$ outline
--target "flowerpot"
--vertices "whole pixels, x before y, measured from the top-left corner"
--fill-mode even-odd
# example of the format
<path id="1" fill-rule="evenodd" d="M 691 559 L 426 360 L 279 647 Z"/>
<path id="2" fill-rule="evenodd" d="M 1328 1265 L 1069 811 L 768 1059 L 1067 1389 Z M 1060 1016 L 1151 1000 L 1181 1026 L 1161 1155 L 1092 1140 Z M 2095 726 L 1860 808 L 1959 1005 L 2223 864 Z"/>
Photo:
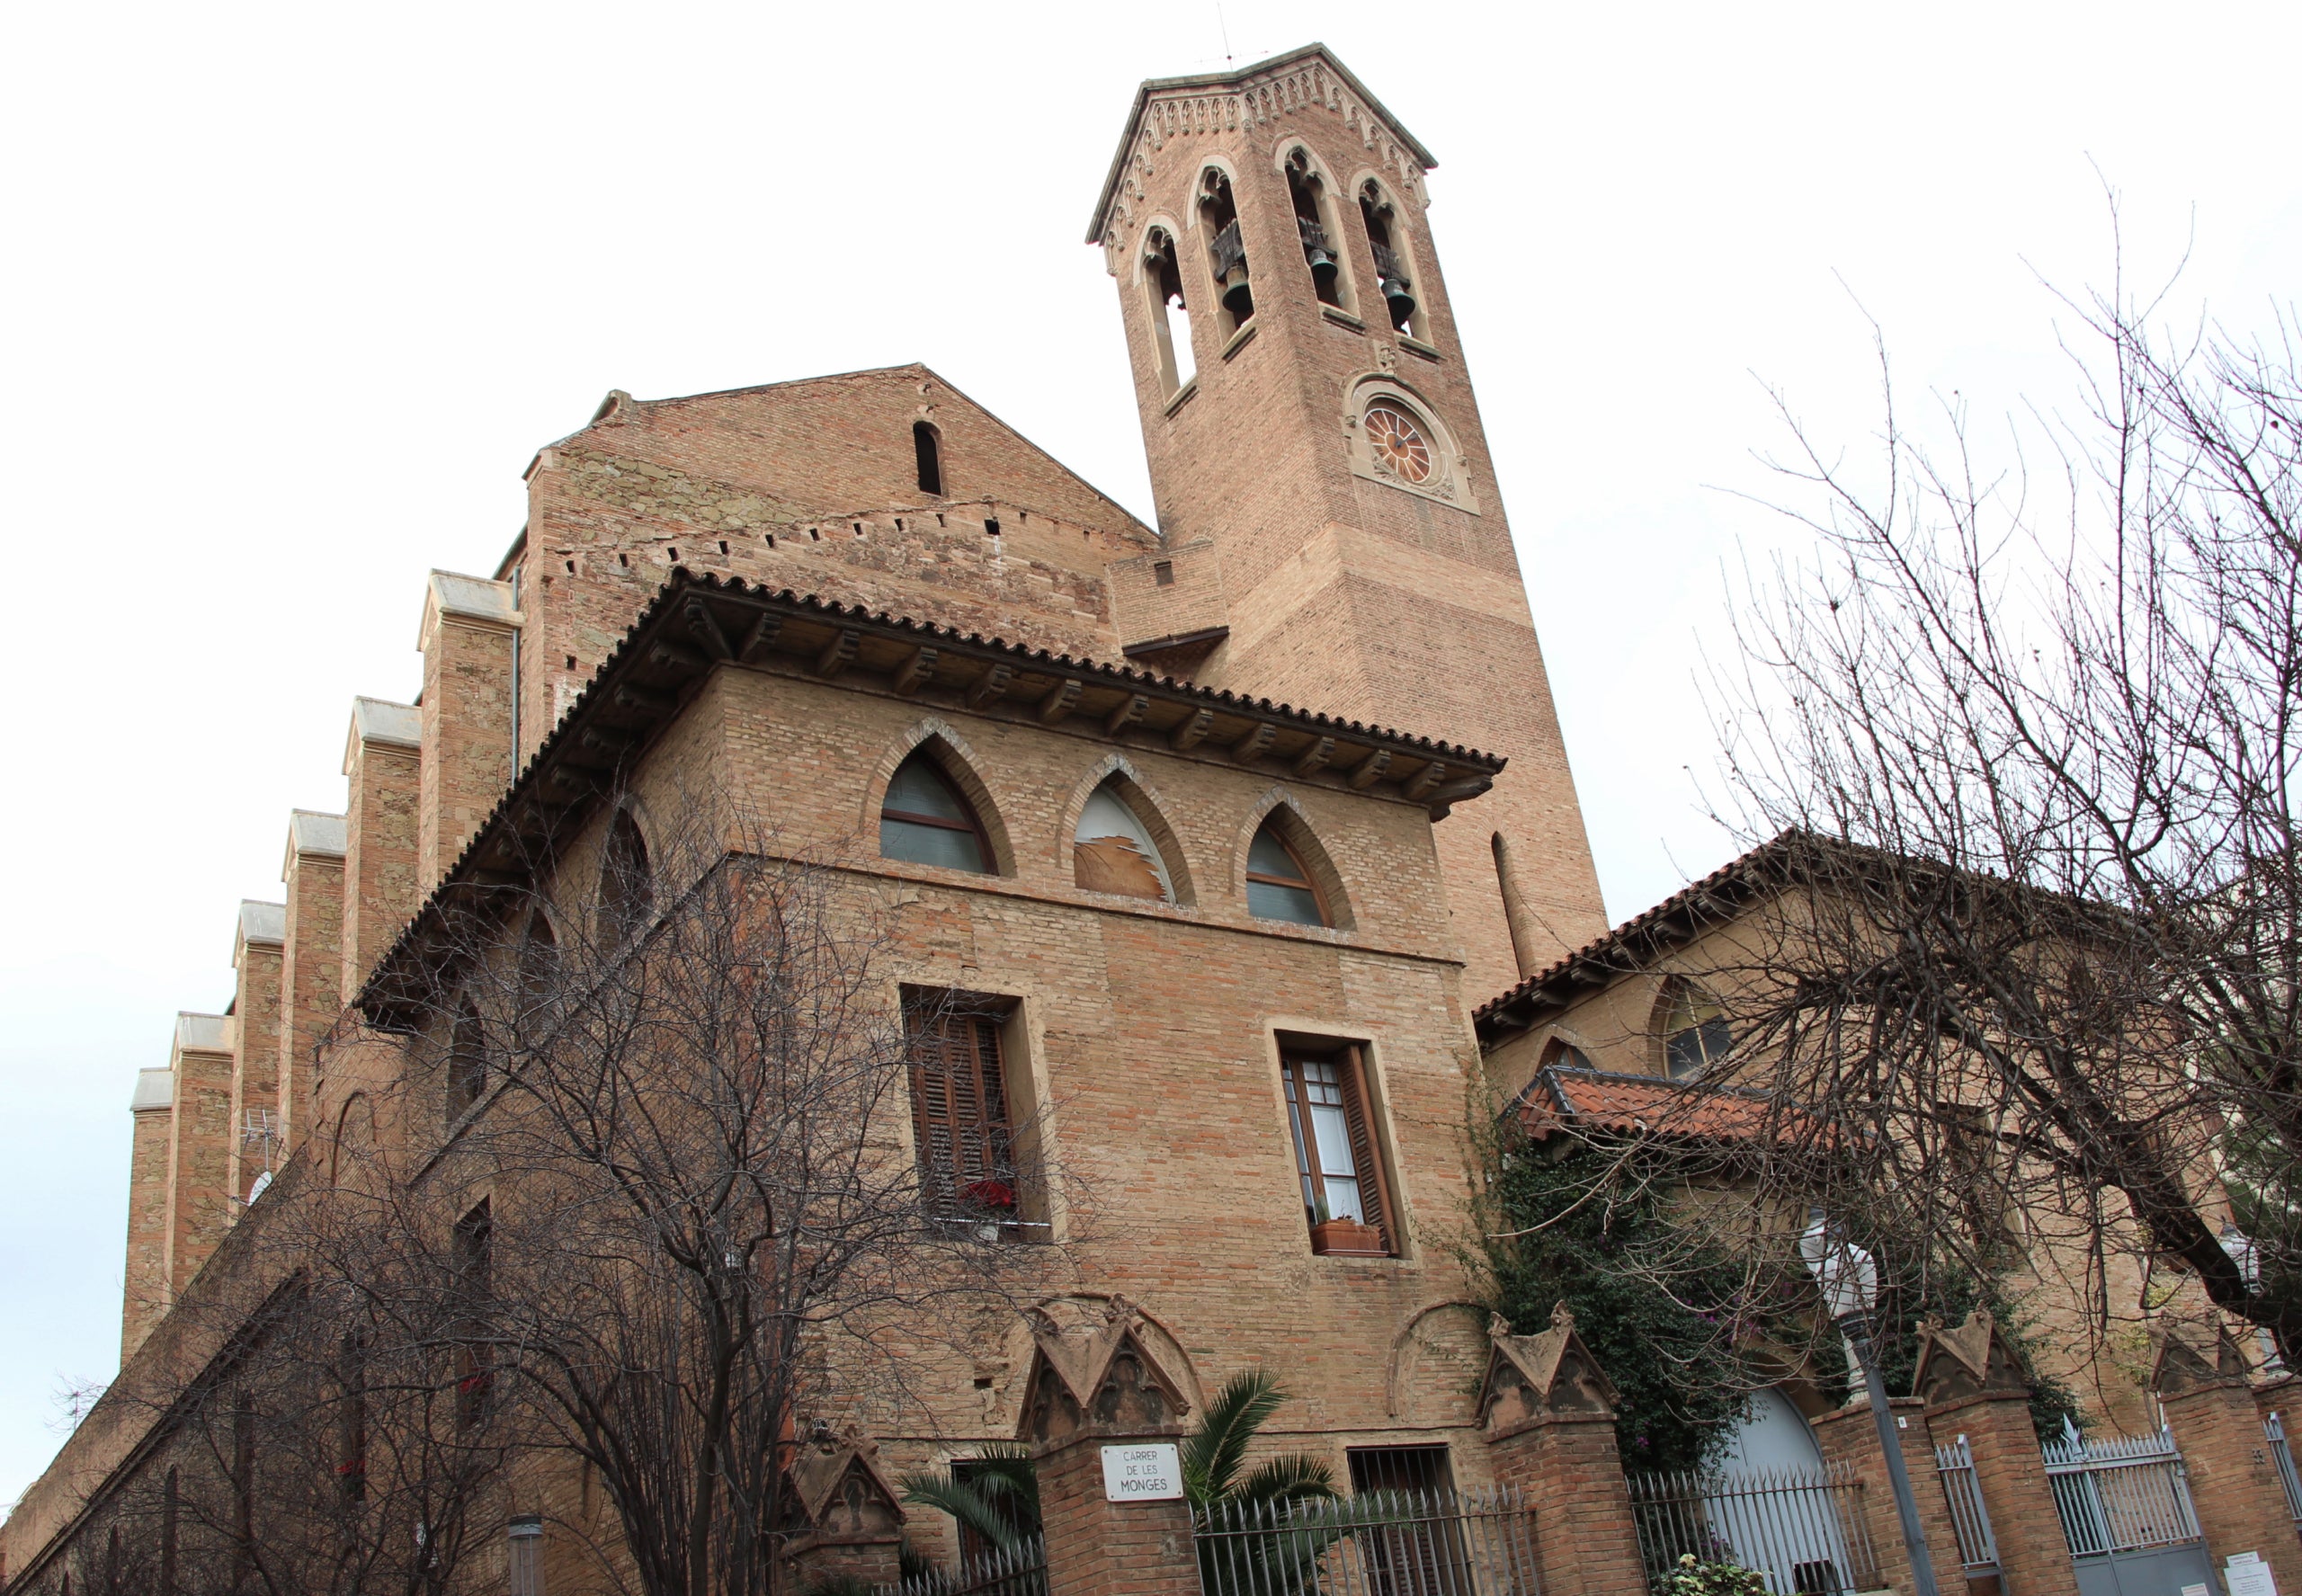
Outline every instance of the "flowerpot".
<path id="1" fill-rule="evenodd" d="M 1335 1219 L 1314 1225 L 1310 1232 L 1314 1253 L 1329 1256 L 1387 1257 L 1389 1252 L 1379 1229 L 1351 1219 Z"/>

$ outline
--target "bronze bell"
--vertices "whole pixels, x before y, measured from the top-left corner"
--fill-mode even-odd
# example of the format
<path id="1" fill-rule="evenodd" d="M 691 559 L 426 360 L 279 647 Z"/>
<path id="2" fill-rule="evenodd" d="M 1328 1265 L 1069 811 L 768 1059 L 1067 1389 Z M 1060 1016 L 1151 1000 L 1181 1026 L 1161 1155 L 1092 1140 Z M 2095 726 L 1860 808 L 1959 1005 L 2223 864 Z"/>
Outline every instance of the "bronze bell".
<path id="1" fill-rule="evenodd" d="M 1236 324 L 1243 325 L 1254 316 L 1254 310 L 1245 263 L 1242 261 L 1224 275 L 1221 302 Z"/>
<path id="2" fill-rule="evenodd" d="M 1316 285 L 1318 298 L 1329 303 L 1334 302 L 1339 267 L 1335 256 L 1324 247 L 1309 246 L 1306 250 L 1307 260 Z"/>
<path id="3" fill-rule="evenodd" d="M 1393 326 L 1401 331 L 1407 330 L 1417 304 L 1405 278 L 1394 276 L 1384 279 L 1381 287 Z"/>

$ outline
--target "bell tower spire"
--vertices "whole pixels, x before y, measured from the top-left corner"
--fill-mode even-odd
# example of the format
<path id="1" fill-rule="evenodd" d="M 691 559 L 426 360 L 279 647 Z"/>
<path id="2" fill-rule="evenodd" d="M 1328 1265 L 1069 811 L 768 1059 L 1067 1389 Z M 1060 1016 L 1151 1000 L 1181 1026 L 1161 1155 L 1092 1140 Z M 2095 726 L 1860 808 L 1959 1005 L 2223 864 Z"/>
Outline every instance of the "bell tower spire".
<path id="1" fill-rule="evenodd" d="M 1146 583 L 1115 570 L 1114 589 L 1130 655 L 1204 682 L 1469 744 L 1511 758 L 1493 794 L 1437 834 L 1474 994 L 1496 993 L 1605 929 L 1603 910 L 1526 596 L 1427 219 L 1426 174 L 1436 159 L 1324 45 L 1313 44 L 1234 72 L 1146 82 L 1139 90 L 1088 233 L 1117 281 L 1164 549 Z"/>

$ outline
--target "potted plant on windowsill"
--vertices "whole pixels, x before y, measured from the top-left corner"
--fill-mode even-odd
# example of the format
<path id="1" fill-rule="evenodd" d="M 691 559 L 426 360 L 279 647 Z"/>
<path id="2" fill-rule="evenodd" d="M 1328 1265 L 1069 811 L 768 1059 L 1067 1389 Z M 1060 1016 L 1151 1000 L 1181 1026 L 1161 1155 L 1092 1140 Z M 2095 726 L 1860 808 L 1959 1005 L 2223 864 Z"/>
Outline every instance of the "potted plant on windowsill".
<path id="1" fill-rule="evenodd" d="M 1310 1234 L 1314 1252 L 1316 1255 L 1383 1257 L 1390 1255 L 1380 1230 L 1353 1218 L 1331 1218 L 1323 1200 L 1315 1207 Z"/>

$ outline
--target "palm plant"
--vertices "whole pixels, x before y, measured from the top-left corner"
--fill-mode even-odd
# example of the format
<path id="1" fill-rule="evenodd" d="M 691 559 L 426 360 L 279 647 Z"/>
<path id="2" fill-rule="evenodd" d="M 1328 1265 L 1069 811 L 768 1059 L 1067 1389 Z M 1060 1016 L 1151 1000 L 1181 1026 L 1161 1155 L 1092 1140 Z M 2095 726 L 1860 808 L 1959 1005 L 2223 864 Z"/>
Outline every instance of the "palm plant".
<path id="1" fill-rule="evenodd" d="M 1179 1450 L 1183 1489 L 1200 1533 L 1196 1538 L 1202 1591 L 1251 1591 L 1280 1596 L 1311 1588 L 1317 1562 L 1337 1541 L 1360 1526 L 1348 1508 L 1308 1515 L 1300 1511 L 1307 1504 L 1337 1500 L 1331 1469 L 1324 1459 L 1302 1453 L 1270 1457 L 1245 1472 L 1247 1451 L 1256 1433 L 1288 1396 L 1269 1372 L 1254 1369 L 1234 1376 L 1223 1384 Z"/>
<path id="2" fill-rule="evenodd" d="M 1037 1481 L 1029 1449 L 1015 1443 L 992 1443 L 969 1461 L 941 1473 L 908 1472 L 897 1477 L 904 1502 L 939 1509 L 953 1517 L 963 1529 L 998 1551 L 1008 1551 L 1041 1533 L 1041 1516 Z"/>

